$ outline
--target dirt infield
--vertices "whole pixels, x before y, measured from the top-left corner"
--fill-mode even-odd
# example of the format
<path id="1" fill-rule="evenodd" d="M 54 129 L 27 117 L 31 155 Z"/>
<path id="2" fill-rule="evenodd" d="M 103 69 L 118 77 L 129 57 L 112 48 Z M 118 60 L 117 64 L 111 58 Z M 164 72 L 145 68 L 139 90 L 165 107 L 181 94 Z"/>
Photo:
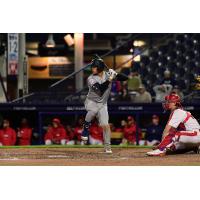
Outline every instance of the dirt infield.
<path id="1" fill-rule="evenodd" d="M 30 166 L 34 165 L 43 166 L 164 166 L 169 165 L 173 166 L 192 165 L 200 165 L 200 154 L 195 154 L 191 153 L 179 155 L 171 155 L 163 157 L 148 157 L 144 154 L 150 149 L 144 148 L 113 148 L 113 154 L 109 155 L 103 153 L 103 148 L 49 148 L 6 148 L 0 149 L 0 165 L 17 166 Z"/>

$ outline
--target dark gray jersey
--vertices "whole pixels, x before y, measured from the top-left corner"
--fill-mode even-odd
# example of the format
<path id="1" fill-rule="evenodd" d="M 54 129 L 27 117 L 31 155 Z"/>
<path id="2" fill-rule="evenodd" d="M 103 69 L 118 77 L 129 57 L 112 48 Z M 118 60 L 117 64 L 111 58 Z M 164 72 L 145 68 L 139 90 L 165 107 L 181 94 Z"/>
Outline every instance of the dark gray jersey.
<path id="1" fill-rule="evenodd" d="M 103 83 L 107 80 L 108 80 L 109 76 L 107 72 L 103 72 L 103 75 L 101 79 L 101 77 L 97 75 L 93 75 L 93 74 L 88 77 L 87 82 L 89 89 L 88 96 L 87 94 L 87 99 L 89 99 L 95 102 L 100 103 L 106 104 L 110 94 L 111 86 L 111 82 L 108 87 L 102 96 L 100 96 L 96 93 L 95 92 L 94 90 L 93 92 L 92 86 L 96 83 L 102 84 Z"/>

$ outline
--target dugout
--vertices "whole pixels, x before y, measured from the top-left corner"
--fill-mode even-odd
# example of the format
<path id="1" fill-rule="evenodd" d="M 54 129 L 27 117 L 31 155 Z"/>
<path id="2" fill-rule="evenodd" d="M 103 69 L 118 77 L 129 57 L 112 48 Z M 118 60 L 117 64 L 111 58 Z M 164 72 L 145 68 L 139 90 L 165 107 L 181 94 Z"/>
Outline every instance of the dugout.
<path id="1" fill-rule="evenodd" d="M 34 132 L 36 137 L 33 138 L 33 144 L 43 144 L 43 140 L 45 129 L 44 129 L 50 122 L 53 117 L 59 117 L 63 123 L 73 126 L 78 118 L 85 115 L 86 113 L 85 109 L 83 104 L 73 104 L 45 105 L 39 104 L 35 105 L 23 104 L 0 104 L 0 124 L 3 118 L 9 119 L 13 128 L 17 129 L 19 127 L 20 121 L 24 117 L 28 119 L 30 126 L 34 128 Z M 111 104 L 108 106 L 109 110 L 110 122 L 117 126 L 120 120 L 126 118 L 129 114 L 135 117 L 136 122 L 141 129 L 145 132 L 146 125 L 150 123 L 152 114 L 156 114 L 159 115 L 161 124 L 164 126 L 166 124 L 168 117 L 168 113 L 164 113 L 163 109 L 161 104 L 155 103 L 150 104 Z M 195 118 L 200 119 L 200 104 L 184 104 L 184 108 L 189 111 L 193 114 Z M 118 144 L 120 137 L 116 133 L 112 135 L 114 140 L 114 144 Z M 138 136 L 137 139 L 138 142 Z"/>

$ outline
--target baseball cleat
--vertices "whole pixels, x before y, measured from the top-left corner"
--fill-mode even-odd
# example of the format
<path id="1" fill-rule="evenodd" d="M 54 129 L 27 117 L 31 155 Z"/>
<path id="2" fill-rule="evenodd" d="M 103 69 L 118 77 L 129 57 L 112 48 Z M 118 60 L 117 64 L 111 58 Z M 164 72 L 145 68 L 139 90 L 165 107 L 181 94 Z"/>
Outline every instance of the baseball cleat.
<path id="1" fill-rule="evenodd" d="M 112 154 L 112 152 L 110 144 L 104 144 L 104 152 L 107 154 Z"/>
<path id="2" fill-rule="evenodd" d="M 86 136 L 81 136 L 81 140 L 85 142 L 86 141 L 88 141 L 88 137 Z"/>
<path id="3" fill-rule="evenodd" d="M 158 149 L 145 153 L 149 156 L 162 156 L 166 155 L 166 151 L 162 151 Z"/>
<path id="4" fill-rule="evenodd" d="M 81 135 L 81 140 L 85 142 L 86 143 L 88 141 L 89 137 L 89 128 L 91 124 L 90 122 L 86 122 L 85 120 L 84 124 L 84 128 Z"/>
<path id="5" fill-rule="evenodd" d="M 112 150 L 110 149 L 106 149 L 105 152 L 107 154 L 112 154 Z"/>
<path id="6" fill-rule="evenodd" d="M 83 130 L 82 134 L 81 135 L 81 140 L 85 142 L 87 142 L 89 138 L 89 132 L 87 130 Z"/>
<path id="7" fill-rule="evenodd" d="M 112 151 L 110 145 L 104 147 L 104 152 L 107 154 L 112 154 Z"/>

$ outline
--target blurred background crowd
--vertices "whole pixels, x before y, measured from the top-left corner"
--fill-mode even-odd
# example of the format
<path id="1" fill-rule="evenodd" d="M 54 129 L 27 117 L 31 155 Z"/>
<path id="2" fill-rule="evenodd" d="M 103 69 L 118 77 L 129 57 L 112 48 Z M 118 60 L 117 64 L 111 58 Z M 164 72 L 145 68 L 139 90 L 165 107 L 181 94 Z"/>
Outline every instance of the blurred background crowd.
<path id="1" fill-rule="evenodd" d="M 94 54 L 100 55 L 108 66 L 129 76 L 129 80 L 123 84 L 119 82 L 113 82 L 112 91 L 110 102 L 150 103 L 163 101 L 163 97 L 171 91 L 177 92 L 185 102 L 194 103 L 199 102 L 199 92 L 196 79 L 200 72 L 200 34 L 124 34 L 76 34 L 66 33 L 36 34 L 29 33 L 16 35 L 0 34 L 0 64 L 1 82 L 4 82 L 6 93 L 6 98 L 3 97 L 3 89 L 0 95 L 0 102 L 13 101 L 16 103 L 28 103 L 32 104 L 37 103 L 53 104 L 71 102 L 83 102 L 87 93 L 86 80 L 90 73 L 90 68 L 81 68 L 90 62 Z M 16 37 L 15 42 L 19 41 L 18 45 L 19 57 L 15 59 L 14 52 L 7 56 L 9 49 L 6 44 L 12 41 Z M 72 76 L 71 75 L 74 71 L 80 71 Z M 19 69 L 20 64 L 24 66 Z M 24 98 L 20 99 L 23 95 Z"/>

